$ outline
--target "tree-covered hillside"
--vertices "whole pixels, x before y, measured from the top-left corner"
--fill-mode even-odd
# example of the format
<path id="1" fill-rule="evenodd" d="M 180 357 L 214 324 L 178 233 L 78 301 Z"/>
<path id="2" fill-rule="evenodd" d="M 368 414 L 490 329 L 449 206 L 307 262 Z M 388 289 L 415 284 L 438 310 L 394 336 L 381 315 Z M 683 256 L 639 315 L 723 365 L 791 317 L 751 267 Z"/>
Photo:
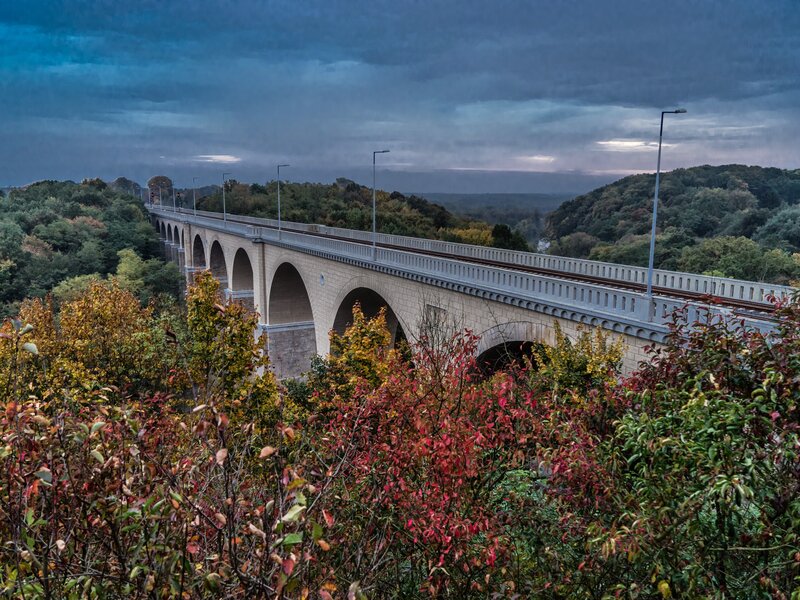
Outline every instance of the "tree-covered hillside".
<path id="1" fill-rule="evenodd" d="M 737 165 L 724 165 L 679 169 L 662 175 L 659 202 L 656 266 L 660 268 L 712 273 L 724 276 L 787 283 L 800 277 L 800 171 Z M 639 265 L 647 264 L 655 174 L 630 176 L 565 203 L 551 214 L 548 220 L 547 233 L 554 241 L 552 253 Z"/>
<path id="2" fill-rule="evenodd" d="M 115 272 L 122 277 L 126 286 L 143 300 L 159 292 L 177 292 L 181 276 L 175 266 L 166 264 L 158 258 L 159 246 L 157 234 L 150 224 L 138 198 L 112 189 L 99 179 L 78 184 L 71 182 L 42 181 L 20 189 L 16 189 L 0 199 L 0 315 L 4 316 L 16 313 L 19 301 L 27 297 L 41 297 L 55 288 L 64 297 L 68 297 L 95 280 Z"/>
<path id="3" fill-rule="evenodd" d="M 481 193 L 469 194 L 447 193 L 425 193 L 425 198 L 438 203 L 454 213 L 494 224 L 507 224 L 524 237 L 529 244 L 535 247 L 542 236 L 547 214 L 556 209 L 565 201 L 572 198 L 573 194 L 529 193 Z"/>
<path id="4" fill-rule="evenodd" d="M 454 215 L 443 207 L 414 195 L 406 196 L 398 192 L 389 193 L 377 190 L 377 230 L 382 233 L 404 235 L 515 249 L 529 249 L 523 237 L 503 224 L 493 226 L 483 221 Z M 341 178 L 331 185 L 308 183 L 281 183 L 281 209 L 283 220 L 365 230 L 372 230 L 372 190 L 346 179 Z M 232 213 L 277 219 L 277 181 L 265 185 L 255 184 L 249 185 L 230 180 L 226 185 L 226 209 Z M 197 199 L 197 209 L 222 212 L 222 194 L 220 190 Z M 191 206 L 193 190 L 183 190 L 183 206 Z"/>

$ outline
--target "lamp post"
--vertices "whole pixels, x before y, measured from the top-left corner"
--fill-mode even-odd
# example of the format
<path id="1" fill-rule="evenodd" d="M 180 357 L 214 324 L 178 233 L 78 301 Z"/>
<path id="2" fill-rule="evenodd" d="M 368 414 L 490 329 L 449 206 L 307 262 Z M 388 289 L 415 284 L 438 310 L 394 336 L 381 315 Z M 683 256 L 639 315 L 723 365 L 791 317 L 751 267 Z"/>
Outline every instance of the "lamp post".
<path id="1" fill-rule="evenodd" d="M 281 167 L 289 167 L 289 164 L 278 164 L 277 167 L 277 190 L 278 194 L 277 196 L 278 200 L 277 204 L 278 214 L 278 236 L 280 240 L 281 234 L 281 211 L 280 188 L 280 171 Z"/>
<path id="2" fill-rule="evenodd" d="M 226 176 L 232 174 L 223 172 L 222 176 L 222 183 L 223 183 L 222 187 L 223 209 L 223 220 L 226 227 L 227 224 L 226 206 L 225 187 L 225 180 Z"/>
<path id="3" fill-rule="evenodd" d="M 372 198 L 372 251 L 372 257 L 374 261 L 376 258 L 376 237 L 377 233 L 376 228 L 376 187 L 375 183 L 376 157 L 377 154 L 387 153 L 391 150 L 381 150 L 379 151 L 373 151 L 373 175 Z"/>
<path id="4" fill-rule="evenodd" d="M 193 189 L 193 214 L 195 218 L 197 216 L 196 205 L 196 182 L 198 179 L 198 177 L 192 177 Z"/>
<path id="5" fill-rule="evenodd" d="M 173 208 L 173 212 L 177 212 L 176 209 L 176 194 L 174 186 L 172 188 L 172 196 Z"/>
<path id="6" fill-rule="evenodd" d="M 163 208 L 163 201 L 162 192 L 162 188 L 163 187 L 159 186 L 159 207 L 160 209 Z"/>
<path id="7" fill-rule="evenodd" d="M 660 177 L 660 170 L 664 117 L 665 114 L 682 114 L 687 112 L 685 108 L 678 108 L 678 109 L 661 112 L 657 168 L 653 208 L 651 236 L 649 252 L 649 258 L 647 280 L 647 287 L 646 296 L 652 300 L 652 286 L 654 262 L 654 256 L 656 232 L 658 200 Z"/>

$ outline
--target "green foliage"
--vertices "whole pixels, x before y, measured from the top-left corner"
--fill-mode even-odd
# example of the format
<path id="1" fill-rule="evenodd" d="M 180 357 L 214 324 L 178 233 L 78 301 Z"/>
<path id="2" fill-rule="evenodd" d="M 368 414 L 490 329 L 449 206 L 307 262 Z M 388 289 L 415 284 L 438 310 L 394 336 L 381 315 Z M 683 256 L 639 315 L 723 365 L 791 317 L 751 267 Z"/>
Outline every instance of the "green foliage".
<path id="1" fill-rule="evenodd" d="M 121 286 L 137 296 L 142 304 L 147 304 L 151 299 L 159 294 L 166 294 L 177 298 L 183 283 L 183 278 L 178 267 L 173 263 L 165 263 L 159 259 L 142 260 L 133 250 L 126 249 L 118 252 L 119 260 L 116 273 L 116 278 Z"/>
<path id="2" fill-rule="evenodd" d="M 790 268 L 791 253 L 800 250 L 800 211 L 800 172 L 736 165 L 717 167 L 706 166 L 677 170 L 662 174 L 658 215 L 659 235 L 657 239 L 655 263 L 657 268 L 689 270 L 695 272 L 715 271 L 733 277 L 782 283 L 797 277 L 795 269 Z M 626 178 L 564 203 L 548 217 L 546 232 L 554 241 L 550 251 L 555 254 L 645 266 L 647 262 L 655 175 L 635 175 Z M 700 246 L 716 237 L 753 239 L 762 247 L 761 253 L 770 264 L 769 268 L 762 268 L 757 259 L 746 261 L 746 265 L 732 266 L 738 259 L 737 254 L 713 254 L 717 260 L 699 260 Z M 735 251 L 734 246 L 722 241 L 716 247 Z M 691 258 L 682 257 L 684 247 Z M 748 247 L 747 254 L 759 254 Z"/>
<path id="3" fill-rule="evenodd" d="M 496 224 L 492 230 L 492 245 L 493 247 L 525 251 L 529 250 L 528 244 L 519 232 L 513 232 L 508 225 L 502 224 Z"/>
<path id="4" fill-rule="evenodd" d="M 481 243 L 501 248 L 528 249 L 527 243 L 520 234 L 503 225 L 493 234 L 489 224 L 470 218 L 456 216 L 441 206 L 414 195 L 408 197 L 398 192 L 387 193 L 379 190 L 376 195 L 377 211 L 377 230 L 382 233 L 411 236 L 468 243 Z M 317 224 L 362 230 L 371 230 L 372 190 L 346 179 L 338 179 L 336 183 L 329 185 L 302 183 L 281 183 L 281 202 L 282 218 L 287 221 Z M 277 181 L 265 185 L 255 184 L 249 185 L 230 180 L 226 184 L 226 208 L 233 214 L 251 215 L 266 218 L 277 219 Z M 198 209 L 222 212 L 222 191 L 217 189 L 211 194 L 197 198 Z M 473 235 L 475 230 L 480 230 L 483 235 Z"/>
<path id="5" fill-rule="evenodd" d="M 777 249 L 767 250 L 752 240 L 742 237 L 719 237 L 703 240 L 696 245 L 684 248 L 675 266 L 680 270 L 710 274 L 742 279 L 752 278 L 760 281 L 764 280 L 787 284 L 800 278 L 800 262 L 797 258 Z"/>
<path id="6" fill-rule="evenodd" d="M 130 249 L 146 262 L 145 287 L 152 293 L 176 293 L 174 266 L 166 266 L 158 259 L 159 247 L 158 237 L 150 224 L 139 199 L 92 180 L 79 185 L 71 182 L 44 181 L 11 191 L 8 198 L 0 204 L 0 316 L 12 313 L 24 297 L 42 297 L 64 280 L 94 274 L 102 276 L 114 273 L 118 265 L 120 250 Z M 142 292 L 141 297 L 146 300 L 148 293 Z"/>
<path id="7" fill-rule="evenodd" d="M 66 279 L 53 288 L 52 293 L 53 298 L 59 305 L 68 302 L 75 300 L 80 296 L 86 293 L 92 284 L 101 282 L 104 279 L 97 273 L 92 273 L 87 275 L 80 275 Z"/>

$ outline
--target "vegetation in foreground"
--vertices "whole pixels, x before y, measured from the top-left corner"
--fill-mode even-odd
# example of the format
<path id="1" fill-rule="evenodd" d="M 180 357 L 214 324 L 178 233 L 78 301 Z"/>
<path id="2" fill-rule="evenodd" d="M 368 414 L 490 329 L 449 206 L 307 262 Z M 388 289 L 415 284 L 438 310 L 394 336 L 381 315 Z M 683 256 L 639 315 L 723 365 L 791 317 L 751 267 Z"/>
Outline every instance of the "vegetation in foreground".
<path id="1" fill-rule="evenodd" d="M 391 349 L 382 316 L 368 322 L 356 308 L 352 327 L 332 340 L 333 356 L 317 363 L 306 384 L 287 393 L 275 381 L 252 334 L 257 322 L 240 305 L 219 303 L 217 283 L 206 273 L 189 292 L 186 317 L 145 307 L 114 282 L 95 282 L 55 313 L 42 299 L 24 302 L 18 320 L 7 320 L 0 336 L 0 385 L 5 403 L 0 418 L 0 589 L 10 598 L 372 598 L 411 597 L 670 598 L 800 598 L 800 439 L 799 434 L 800 306 L 792 303 L 776 308 L 780 336 L 771 338 L 713 319 L 689 329 L 678 321 L 667 344 L 633 377 L 619 382 L 616 369 L 621 349 L 597 331 L 538 350 L 530 363 L 484 380 L 474 362 L 475 338 L 469 333 L 432 327 L 407 356 Z"/>
<path id="2" fill-rule="evenodd" d="M 693 167 L 662 174 L 658 216 L 659 232 L 654 265 L 658 268 L 785 284 L 800 281 L 800 171 L 739 165 Z M 546 233 L 553 241 L 550 253 L 642 266 L 647 266 L 655 174 L 630 176 L 564 203 L 548 217 Z"/>

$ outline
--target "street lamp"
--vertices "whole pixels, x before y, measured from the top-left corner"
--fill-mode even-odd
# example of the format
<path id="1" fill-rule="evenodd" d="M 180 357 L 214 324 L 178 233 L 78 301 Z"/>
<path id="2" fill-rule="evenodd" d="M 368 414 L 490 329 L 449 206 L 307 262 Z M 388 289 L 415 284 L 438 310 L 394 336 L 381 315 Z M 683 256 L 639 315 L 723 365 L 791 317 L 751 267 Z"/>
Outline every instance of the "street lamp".
<path id="1" fill-rule="evenodd" d="M 195 218 L 197 216 L 196 205 L 196 182 L 198 179 L 198 177 L 192 177 L 193 189 L 193 213 Z"/>
<path id="2" fill-rule="evenodd" d="M 656 178 L 653 208 L 651 236 L 649 252 L 649 258 L 647 280 L 647 290 L 646 294 L 648 298 L 652 299 L 652 286 L 654 262 L 654 256 L 656 232 L 658 200 L 660 177 L 660 168 L 663 132 L 664 114 L 682 114 L 687 112 L 685 108 L 678 108 L 678 109 L 661 112 L 659 141 Z"/>
<path id="3" fill-rule="evenodd" d="M 173 208 L 173 212 L 177 212 L 176 209 L 176 194 L 174 186 L 172 188 L 172 196 Z"/>
<path id="4" fill-rule="evenodd" d="M 372 257 L 374 261 L 376 258 L 376 195 L 375 178 L 376 158 L 376 154 L 389 153 L 391 150 L 381 150 L 379 151 L 373 151 L 373 175 L 372 198 L 372 234 L 373 232 L 372 241 Z"/>
<path id="5" fill-rule="evenodd" d="M 226 176 L 232 174 L 223 172 L 222 176 L 222 180 L 223 184 L 222 187 L 223 209 L 223 219 L 225 226 L 227 223 L 226 207 L 225 190 L 225 180 Z"/>
<path id="6" fill-rule="evenodd" d="M 280 240 L 281 234 L 281 212 L 280 189 L 280 171 L 281 167 L 289 167 L 289 164 L 278 164 L 277 167 L 277 175 L 278 207 L 278 236 Z"/>

